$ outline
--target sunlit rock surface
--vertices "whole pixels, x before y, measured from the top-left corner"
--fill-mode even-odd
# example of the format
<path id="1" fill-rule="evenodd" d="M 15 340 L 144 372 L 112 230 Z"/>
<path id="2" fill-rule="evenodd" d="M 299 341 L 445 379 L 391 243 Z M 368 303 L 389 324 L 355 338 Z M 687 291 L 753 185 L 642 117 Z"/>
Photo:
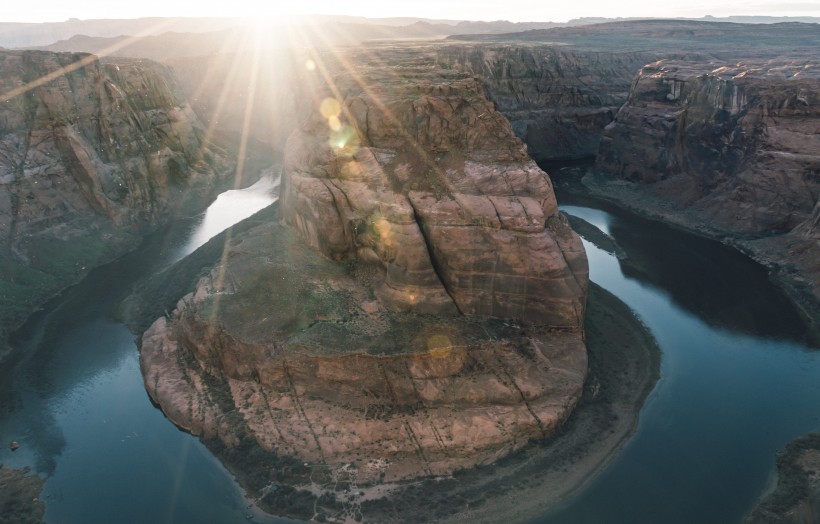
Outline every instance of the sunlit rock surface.
<path id="1" fill-rule="evenodd" d="M 204 146 L 201 124 L 179 95 L 168 69 L 150 61 L 127 59 L 108 59 L 100 61 L 93 55 L 28 51 L 0 51 L 0 267 L 0 305 L 0 332 L 17 323 L 54 292 L 74 282 L 79 275 L 135 246 L 142 234 L 160 224 L 191 195 L 205 193 L 215 181 L 217 171 L 223 168 L 224 160 Z"/>
<path id="2" fill-rule="evenodd" d="M 231 240 L 221 261 L 168 318 L 159 318 L 143 337 L 141 360 L 147 390 L 175 423 L 197 434 L 220 437 L 229 446 L 251 439 L 268 451 L 329 465 L 350 464 L 362 480 L 397 479 L 444 473 L 493 460 L 529 441 L 552 435 L 572 411 L 581 393 L 587 365 L 581 326 L 588 282 L 586 258 L 580 240 L 557 211 L 549 177 L 527 157 L 525 147 L 488 100 L 475 79 L 437 68 L 433 54 L 389 47 L 314 56 L 298 87 L 303 96 L 302 123 L 288 141 L 282 179 L 281 222 L 265 224 Z"/>

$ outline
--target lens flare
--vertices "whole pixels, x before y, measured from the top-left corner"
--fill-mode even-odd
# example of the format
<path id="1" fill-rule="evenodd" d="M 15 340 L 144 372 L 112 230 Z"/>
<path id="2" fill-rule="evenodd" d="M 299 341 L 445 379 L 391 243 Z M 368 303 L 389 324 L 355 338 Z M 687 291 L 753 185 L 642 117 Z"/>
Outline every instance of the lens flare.
<path id="1" fill-rule="evenodd" d="M 338 118 L 341 113 L 341 106 L 339 102 L 334 98 L 325 98 L 320 105 L 320 111 L 323 116 L 327 119 L 336 118 L 338 121 Z"/>
<path id="2" fill-rule="evenodd" d="M 444 334 L 435 334 L 427 339 L 427 349 L 432 356 L 436 358 L 443 358 L 449 356 L 452 350 L 452 343 L 449 337 Z"/>
<path id="3" fill-rule="evenodd" d="M 360 142 L 359 138 L 355 130 L 350 125 L 340 124 L 339 128 L 334 130 L 331 126 L 331 131 L 328 142 L 329 146 L 334 149 L 337 154 L 350 157 L 356 154 L 359 148 Z"/>
<path id="4" fill-rule="evenodd" d="M 331 130 L 334 131 L 339 131 L 342 127 L 342 126 L 341 122 L 337 116 L 332 116 L 328 118 L 328 124 Z"/>

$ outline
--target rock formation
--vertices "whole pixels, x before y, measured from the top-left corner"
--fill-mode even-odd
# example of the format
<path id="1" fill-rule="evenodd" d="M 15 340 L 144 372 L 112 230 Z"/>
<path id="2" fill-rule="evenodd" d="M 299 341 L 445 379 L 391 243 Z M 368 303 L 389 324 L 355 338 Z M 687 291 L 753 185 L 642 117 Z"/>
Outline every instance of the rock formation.
<path id="1" fill-rule="evenodd" d="M 142 338 L 141 363 L 147 391 L 173 421 L 194 433 L 219 438 L 230 447 L 249 440 L 280 456 L 290 456 L 337 471 L 355 471 L 359 481 L 436 475 L 490 461 L 530 440 L 550 436 L 571 412 L 580 395 L 587 369 L 582 324 L 588 278 L 583 244 L 557 210 L 549 177 L 528 158 L 525 148 L 473 78 L 436 67 L 434 54 L 388 46 L 315 57 L 316 71 L 307 70 L 298 88 L 303 95 L 302 124 L 288 140 L 283 174 L 280 223 L 266 223 L 229 241 L 221 261 L 169 317 L 158 319 Z"/>
<path id="2" fill-rule="evenodd" d="M 619 108 L 626 100 L 633 77 L 642 66 L 658 59 L 658 54 L 653 52 L 611 52 L 592 50 L 571 50 L 547 45 L 527 46 L 515 45 L 486 44 L 473 46 L 453 45 L 442 47 L 438 53 L 439 64 L 467 71 L 479 78 L 497 109 L 509 119 L 517 136 L 527 143 L 530 155 L 538 161 L 562 161 L 592 158 L 596 155 L 603 130 L 613 119 Z"/>
<path id="3" fill-rule="evenodd" d="M 175 206 L 183 205 L 189 193 L 205 194 L 215 182 L 215 171 L 224 170 L 224 160 L 202 144 L 202 129 L 190 108 L 182 102 L 168 69 L 152 62 L 128 59 L 97 60 L 93 55 L 26 51 L 5 51 L 0 54 L 0 245 L 0 299 L 5 311 L 0 312 L 0 335 L 21 321 L 48 296 L 75 281 L 81 274 L 135 246 L 141 234 L 163 222 Z"/>
<path id="4" fill-rule="evenodd" d="M 820 433 L 811 433 L 789 443 L 777 456 L 778 479 L 776 487 L 765 496 L 746 519 L 746 524 L 814 524 L 820 519 Z"/>
<path id="5" fill-rule="evenodd" d="M 778 60 L 731 64 L 660 61 L 643 67 L 634 84 L 628 101 L 605 132 L 595 169 L 641 184 L 647 192 L 710 224 L 712 229 L 737 238 L 755 239 L 748 248 L 762 259 L 796 266 L 816 295 L 820 292 L 818 201 L 820 194 L 820 69 L 811 60 Z"/>

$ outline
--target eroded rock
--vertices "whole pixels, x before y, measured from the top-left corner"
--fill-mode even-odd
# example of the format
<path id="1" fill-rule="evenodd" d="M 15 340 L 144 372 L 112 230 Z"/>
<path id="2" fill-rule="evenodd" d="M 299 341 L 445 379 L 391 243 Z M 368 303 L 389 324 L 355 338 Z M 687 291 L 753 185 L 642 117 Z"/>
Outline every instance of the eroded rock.
<path id="1" fill-rule="evenodd" d="M 581 331 L 589 275 L 582 243 L 557 210 L 549 177 L 527 157 L 526 148 L 484 95 L 479 83 L 459 72 L 438 70 L 432 54 L 389 48 L 318 58 L 319 72 L 302 80 L 304 122 L 288 140 L 282 179 L 281 223 L 266 223 L 230 241 L 222 260 L 168 318 L 158 319 L 143 337 L 141 363 L 147 390 L 173 421 L 192 432 L 233 444 L 251 439 L 270 452 L 328 466 L 350 464 L 362 481 L 437 475 L 491 461 L 531 440 L 551 436 L 570 414 L 581 393 L 588 364 Z"/>

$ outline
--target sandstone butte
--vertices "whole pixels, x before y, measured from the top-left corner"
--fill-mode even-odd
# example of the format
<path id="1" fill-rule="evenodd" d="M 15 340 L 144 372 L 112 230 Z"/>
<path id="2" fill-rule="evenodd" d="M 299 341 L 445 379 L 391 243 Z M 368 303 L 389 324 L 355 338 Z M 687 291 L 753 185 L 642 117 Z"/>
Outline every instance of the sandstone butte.
<path id="1" fill-rule="evenodd" d="M 313 463 L 356 470 L 358 478 L 392 480 L 450 473 L 457 469 L 487 463 L 533 440 L 551 436 L 568 417 L 580 398 L 588 366 L 582 328 L 589 277 L 586 256 L 580 240 L 557 209 L 550 178 L 529 157 L 524 146 L 472 76 L 439 67 L 414 49 L 375 48 L 314 55 L 315 70 L 301 69 L 295 87 L 301 95 L 300 122 L 285 145 L 279 218 L 228 240 L 221 260 L 169 316 L 156 320 L 142 338 L 141 365 L 147 390 L 171 420 L 187 431 L 234 446 L 249 439 L 267 451 Z"/>

